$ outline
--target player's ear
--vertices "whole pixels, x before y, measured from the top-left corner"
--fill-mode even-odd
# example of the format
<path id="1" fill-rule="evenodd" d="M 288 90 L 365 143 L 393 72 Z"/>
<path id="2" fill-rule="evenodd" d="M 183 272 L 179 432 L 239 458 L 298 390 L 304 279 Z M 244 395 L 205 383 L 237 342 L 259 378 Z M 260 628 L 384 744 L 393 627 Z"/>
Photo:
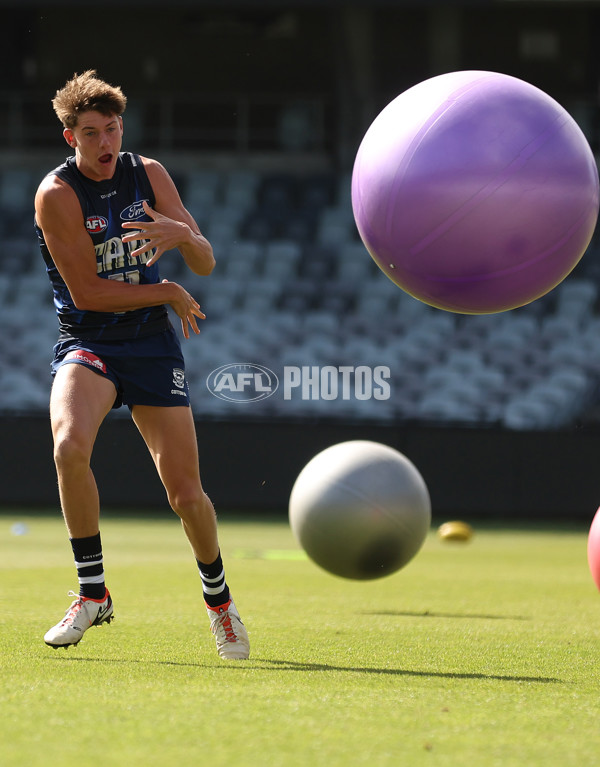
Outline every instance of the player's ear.
<path id="1" fill-rule="evenodd" d="M 68 128 L 63 129 L 63 135 L 66 141 L 71 148 L 76 148 L 77 144 L 75 137 L 72 130 Z"/>

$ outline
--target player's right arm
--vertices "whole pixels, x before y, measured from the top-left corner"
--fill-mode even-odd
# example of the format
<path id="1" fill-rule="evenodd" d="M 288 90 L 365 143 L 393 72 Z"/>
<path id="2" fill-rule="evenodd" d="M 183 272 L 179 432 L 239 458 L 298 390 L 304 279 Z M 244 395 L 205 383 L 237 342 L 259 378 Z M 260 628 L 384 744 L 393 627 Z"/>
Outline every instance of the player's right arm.
<path id="1" fill-rule="evenodd" d="M 38 189 L 35 199 L 36 220 L 44 235 L 44 239 L 56 266 L 67 286 L 76 307 L 81 310 L 105 312 L 120 312 L 169 303 L 181 319 L 184 336 L 189 337 L 188 323 L 195 333 L 199 332 L 196 318 L 205 318 L 198 304 L 188 292 L 177 283 L 165 281 L 155 284 L 140 285 L 114 280 L 104 279 L 97 274 L 96 257 L 92 241 L 84 225 L 80 204 L 74 191 L 67 183 L 53 175 L 45 178 Z"/>

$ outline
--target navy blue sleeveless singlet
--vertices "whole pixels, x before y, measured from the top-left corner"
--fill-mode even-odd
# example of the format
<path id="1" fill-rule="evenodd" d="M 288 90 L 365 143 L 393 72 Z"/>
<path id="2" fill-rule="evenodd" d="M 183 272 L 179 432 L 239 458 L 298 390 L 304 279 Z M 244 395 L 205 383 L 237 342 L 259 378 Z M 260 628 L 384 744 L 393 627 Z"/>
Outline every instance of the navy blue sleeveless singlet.
<path id="1" fill-rule="evenodd" d="M 146 262 L 151 256 L 150 252 L 132 258 L 129 254 L 139 246 L 140 241 L 122 243 L 122 237 L 131 231 L 121 227 L 125 221 L 148 221 L 141 204 L 145 199 L 152 208 L 155 202 L 154 194 L 145 169 L 139 156 L 128 152 L 120 152 L 114 176 L 110 180 L 94 181 L 86 177 L 77 168 L 74 156 L 47 175 L 56 175 L 72 187 L 80 202 L 83 222 L 92 240 L 96 252 L 97 273 L 101 278 L 121 280 L 137 284 L 151 284 L 160 282 L 158 264 L 147 267 Z M 44 239 L 43 233 L 36 222 L 35 229 L 53 290 L 60 331 L 60 341 L 71 338 L 104 341 L 134 339 L 159 333 L 171 327 L 166 307 L 162 305 L 116 313 L 88 311 L 77 309 L 67 287 L 54 262 Z"/>

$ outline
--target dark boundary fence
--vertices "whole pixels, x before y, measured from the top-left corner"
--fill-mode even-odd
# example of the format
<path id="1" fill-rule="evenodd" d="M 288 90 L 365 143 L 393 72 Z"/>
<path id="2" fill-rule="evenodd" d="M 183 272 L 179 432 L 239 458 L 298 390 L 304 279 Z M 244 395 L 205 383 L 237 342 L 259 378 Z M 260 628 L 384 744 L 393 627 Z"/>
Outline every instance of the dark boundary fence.
<path id="1" fill-rule="evenodd" d="M 536 521 L 590 522 L 600 503 L 600 430 L 597 426 L 551 432 L 513 432 L 496 429 L 435 428 L 412 425 L 383 426 L 379 425 L 269 421 L 253 422 L 210 421 L 197 423 L 202 480 L 218 511 L 233 510 L 254 513 L 286 513 L 289 495 L 297 474 L 311 457 L 329 445 L 351 439 L 371 439 L 399 448 L 419 468 L 429 488 L 435 517 L 484 518 L 525 522 Z M 109 418 L 101 429 L 92 460 L 104 508 L 167 509 L 166 497 L 141 437 L 129 419 Z M 46 417 L 6 415 L 0 418 L 1 472 L 0 507 L 58 506 L 49 423 Z"/>

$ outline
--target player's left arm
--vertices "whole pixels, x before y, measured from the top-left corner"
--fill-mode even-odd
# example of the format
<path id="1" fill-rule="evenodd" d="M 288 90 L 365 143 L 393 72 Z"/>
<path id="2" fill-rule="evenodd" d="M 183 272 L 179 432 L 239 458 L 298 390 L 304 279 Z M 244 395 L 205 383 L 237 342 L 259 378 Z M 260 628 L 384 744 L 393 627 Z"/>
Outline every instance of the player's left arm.
<path id="1" fill-rule="evenodd" d="M 122 238 L 124 242 L 140 239 L 140 233 L 146 242 L 130 254 L 136 256 L 155 248 L 154 253 L 147 262 L 147 266 L 155 263 L 165 251 L 174 248 L 179 250 L 189 268 L 196 274 L 209 275 L 215 264 L 212 247 L 208 241 L 202 234 L 196 222 L 183 204 L 178 191 L 170 175 L 160 163 L 148 158 L 142 158 L 144 166 L 155 195 L 155 204 L 153 209 L 144 201 L 144 210 L 152 221 L 146 222 L 128 222 L 122 225 L 126 229 L 136 230 Z"/>

